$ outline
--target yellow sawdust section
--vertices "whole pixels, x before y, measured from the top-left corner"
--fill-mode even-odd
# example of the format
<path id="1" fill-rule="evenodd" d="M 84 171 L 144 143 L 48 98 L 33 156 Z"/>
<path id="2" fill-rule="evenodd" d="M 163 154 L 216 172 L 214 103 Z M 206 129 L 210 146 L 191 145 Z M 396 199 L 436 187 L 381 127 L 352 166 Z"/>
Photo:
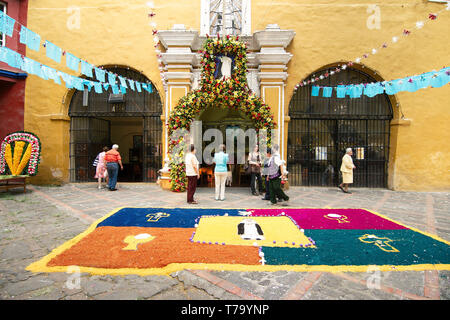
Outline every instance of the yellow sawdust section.
<path id="1" fill-rule="evenodd" d="M 265 239 L 263 240 L 243 240 L 238 233 L 237 225 L 248 218 L 236 216 L 205 216 L 200 219 L 194 236 L 193 241 L 209 242 L 230 245 L 258 246 L 279 247 L 288 247 L 299 248 L 300 244 L 304 246 L 307 244 L 313 247 L 310 241 L 289 218 L 285 216 L 265 217 L 250 217 L 250 219 L 255 221 L 262 229 Z"/>
<path id="2" fill-rule="evenodd" d="M 84 273 L 89 273 L 93 275 L 123 275 L 134 274 L 142 276 L 155 275 L 169 275 L 174 272 L 188 269 L 195 270 L 237 271 L 246 272 L 260 272 L 291 271 L 300 272 L 328 272 L 332 273 L 347 272 L 364 272 L 373 271 L 374 265 L 368 265 L 357 266 L 349 265 L 330 266 L 326 265 L 266 265 L 256 266 L 233 264 L 203 264 L 181 263 L 174 263 L 162 268 L 151 268 L 147 269 L 129 268 L 107 269 L 108 268 L 79 267 L 79 272 Z M 48 267 L 47 264 L 50 260 L 71 247 L 90 233 L 94 231 L 97 225 L 123 208 L 122 207 L 112 211 L 92 224 L 87 230 L 53 250 L 52 252 L 38 261 L 29 265 L 26 270 L 37 273 L 42 272 L 67 272 L 72 269 L 67 266 Z M 419 264 L 417 265 L 379 265 L 375 266 L 378 270 L 383 272 L 390 271 L 414 271 L 437 270 L 445 270 L 450 271 L 450 264 Z M 417 229 L 412 228 L 397 222 L 378 213 L 364 209 L 381 217 L 431 237 L 436 240 L 450 245 L 450 242 L 442 239 L 435 235 L 425 233 Z M 175 209 L 172 207 L 160 207 L 167 209 Z M 266 208 L 251 208 L 254 209 L 268 209 Z M 231 210 L 235 208 L 223 208 Z"/>

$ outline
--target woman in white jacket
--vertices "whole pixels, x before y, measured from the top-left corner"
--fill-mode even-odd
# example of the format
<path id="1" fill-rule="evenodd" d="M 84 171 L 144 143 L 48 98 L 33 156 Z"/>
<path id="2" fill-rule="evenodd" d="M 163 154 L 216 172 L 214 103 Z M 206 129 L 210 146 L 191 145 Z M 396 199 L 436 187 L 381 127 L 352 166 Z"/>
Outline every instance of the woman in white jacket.
<path id="1" fill-rule="evenodd" d="M 338 187 L 345 193 L 351 193 L 348 189 L 348 185 L 353 183 L 353 171 L 356 167 L 353 163 L 352 157 L 351 157 L 353 153 L 351 148 L 347 148 L 346 150 L 346 154 L 343 156 L 340 170 L 342 173 L 343 180 L 342 182 Z"/>

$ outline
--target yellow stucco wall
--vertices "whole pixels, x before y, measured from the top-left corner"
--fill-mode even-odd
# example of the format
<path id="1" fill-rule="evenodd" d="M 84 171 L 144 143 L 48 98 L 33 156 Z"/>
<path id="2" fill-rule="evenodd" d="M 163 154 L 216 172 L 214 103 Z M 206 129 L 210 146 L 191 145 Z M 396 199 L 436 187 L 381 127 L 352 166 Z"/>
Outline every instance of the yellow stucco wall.
<path id="1" fill-rule="evenodd" d="M 375 72 L 385 80 L 389 80 L 439 69 L 448 65 L 450 54 L 448 47 L 450 40 L 450 11 L 443 11 L 436 21 L 428 22 L 428 14 L 444 9 L 444 5 L 420 1 L 301 1 L 282 1 L 283 6 L 274 6 L 278 1 L 256 1 L 252 6 L 252 30 L 262 30 L 268 23 L 277 23 L 281 29 L 292 29 L 297 33 L 287 50 L 294 55 L 288 66 L 289 77 L 286 88 L 288 106 L 295 84 L 329 63 L 352 60 L 370 52 L 373 47 L 380 47 L 385 41 L 389 48 L 378 50 L 377 54 L 363 61 L 367 73 Z M 410 120 L 404 124 L 391 126 L 391 154 L 389 173 L 389 187 L 396 190 L 450 190 L 450 149 L 446 146 L 450 136 L 450 111 L 449 107 L 450 90 L 448 85 L 440 88 L 423 89 L 413 93 L 399 93 L 395 97 L 405 117 Z M 380 9 L 380 29 L 368 29 L 366 20 L 374 13 L 366 11 L 371 4 L 376 4 Z M 427 23 L 422 29 L 416 30 L 415 23 L 420 20 Z M 412 33 L 406 38 L 401 35 L 403 28 L 409 28 Z M 394 105 L 394 120 L 399 118 L 398 106 Z M 390 43 L 392 36 L 399 36 L 399 41 L 394 44 Z M 258 13 L 263 14 L 263 19 Z"/>
<path id="2" fill-rule="evenodd" d="M 128 66 L 140 71 L 156 85 L 162 100 L 164 97 L 153 40 L 146 1 L 135 1 L 126 4 L 122 1 L 76 1 L 43 0 L 38 2 L 29 1 L 28 27 L 56 45 L 82 59 L 97 66 L 104 65 Z M 32 183 L 45 183 L 58 184 L 69 181 L 69 138 L 70 123 L 68 113 L 71 93 L 65 87 L 54 84 L 53 81 L 46 81 L 31 75 L 27 80 L 25 99 L 25 129 L 34 132 L 40 137 L 43 147 L 42 159 L 37 176 L 32 179 Z M 27 50 L 27 56 L 51 67 L 73 75 L 79 76 L 65 66 L 65 58 L 63 57 L 60 64 L 54 62 L 45 55 L 45 47 L 38 52 Z M 71 27 L 76 21 L 77 7 L 79 11 L 79 29 Z M 72 7 L 76 10 L 68 11 L 67 7 Z"/>
<path id="3" fill-rule="evenodd" d="M 417 20 L 428 21 L 428 14 L 442 9 L 445 5 L 419 0 L 389 1 L 349 0 L 334 1 L 315 0 L 252 0 L 252 32 L 264 29 L 267 24 L 276 23 L 283 29 L 295 30 L 296 34 L 287 51 L 293 54 L 287 70 L 289 74 L 285 87 L 284 112 L 288 116 L 288 106 L 295 84 L 326 65 L 354 59 L 386 42 L 389 46 L 363 61 L 366 71 L 387 80 L 421 73 L 446 66 L 450 59 L 448 48 L 450 41 L 450 11 L 444 11 L 436 21 L 429 22 L 420 31 L 414 27 Z M 148 0 L 125 2 L 116 0 L 90 1 L 43 0 L 29 3 L 28 26 L 44 38 L 94 65 L 126 65 L 141 71 L 157 86 L 164 106 L 165 94 L 162 87 L 145 4 Z M 448 147 L 450 115 L 449 103 L 450 91 L 448 85 L 440 88 L 423 89 L 413 93 L 399 93 L 393 101 L 399 104 L 407 121 L 396 121 L 399 117 L 398 106 L 394 105 L 394 120 L 391 129 L 391 145 L 389 176 L 389 187 L 396 190 L 450 190 L 450 152 Z M 31 75 L 27 80 L 25 108 L 25 129 L 39 134 L 43 145 L 43 156 L 38 175 L 32 182 L 39 183 L 59 183 L 68 181 L 69 153 L 69 123 L 66 118 L 70 99 L 65 88 Z M 200 30 L 200 0 L 155 0 L 156 21 L 160 30 L 170 29 L 175 24 L 184 24 L 187 29 Z M 38 53 L 28 49 L 27 56 L 65 72 L 73 74 L 65 65 L 65 59 L 58 65 L 46 57 L 43 49 Z M 368 29 L 367 20 L 373 13 L 367 11 L 369 5 L 377 4 L 380 10 L 380 29 Z M 80 29 L 68 29 L 67 22 L 74 16 L 65 8 L 77 5 L 80 9 Z M 410 28 L 412 34 L 406 38 L 400 35 L 403 28 Z M 393 45 L 390 40 L 393 35 L 399 36 L 399 42 Z M 179 90 L 174 95 L 174 99 L 180 95 Z"/>

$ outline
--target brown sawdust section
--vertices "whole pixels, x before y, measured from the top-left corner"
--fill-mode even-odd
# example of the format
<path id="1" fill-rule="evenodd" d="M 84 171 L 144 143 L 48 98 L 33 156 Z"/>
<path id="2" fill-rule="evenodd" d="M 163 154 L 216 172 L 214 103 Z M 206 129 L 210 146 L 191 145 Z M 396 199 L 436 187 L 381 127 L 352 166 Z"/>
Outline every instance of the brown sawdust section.
<path id="1" fill-rule="evenodd" d="M 104 268 L 161 268 L 173 263 L 206 263 L 258 265 L 260 259 L 257 247 L 230 245 L 222 245 L 193 243 L 189 240 L 195 230 L 194 228 L 154 228 L 132 227 L 99 227 L 73 246 L 49 261 L 48 266 L 63 266 L 76 265 L 85 267 Z M 123 241 L 128 235 L 137 235 L 142 233 L 148 233 L 155 237 L 152 241 L 138 245 L 136 252 L 121 250 L 128 245 Z"/>

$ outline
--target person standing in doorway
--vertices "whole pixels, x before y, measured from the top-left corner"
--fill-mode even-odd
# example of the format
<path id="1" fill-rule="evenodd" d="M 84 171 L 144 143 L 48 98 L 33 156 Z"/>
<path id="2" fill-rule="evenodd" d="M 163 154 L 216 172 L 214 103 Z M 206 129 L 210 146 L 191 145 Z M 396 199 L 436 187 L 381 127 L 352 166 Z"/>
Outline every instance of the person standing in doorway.
<path id="1" fill-rule="evenodd" d="M 106 166 L 109 178 L 108 187 L 109 191 L 116 191 L 117 177 L 118 177 L 119 167 L 120 165 L 120 169 L 123 170 L 123 168 L 121 156 L 119 152 L 118 153 L 119 146 L 115 143 L 110 150 L 105 153 L 105 158 Z"/>
<path id="2" fill-rule="evenodd" d="M 353 153 L 351 148 L 347 148 L 346 150 L 346 154 L 343 156 L 340 170 L 342 174 L 342 183 L 338 186 L 344 193 L 348 193 L 351 194 L 351 193 L 348 189 L 348 185 L 353 183 L 353 171 L 356 167 L 353 163 L 352 157 L 351 157 Z"/>
<path id="3" fill-rule="evenodd" d="M 229 160 L 229 155 L 225 153 L 225 145 L 221 144 L 219 147 L 219 152 L 215 153 L 213 162 L 215 163 L 215 169 L 214 173 L 215 179 L 215 200 L 225 201 L 225 193 L 227 174 L 227 164 Z"/>
<path id="4" fill-rule="evenodd" d="M 286 201 L 290 199 L 283 191 L 281 187 L 281 175 L 282 177 L 281 167 L 284 163 L 279 156 L 272 155 L 272 151 L 269 147 L 267 150 L 267 156 L 269 159 L 267 171 L 267 178 L 269 181 L 269 186 L 270 200 L 272 205 L 277 204 L 277 198 Z"/>
<path id="5" fill-rule="evenodd" d="M 249 153 L 248 160 L 250 166 L 251 180 L 250 184 L 252 195 L 257 196 L 261 193 L 262 193 L 262 189 L 261 164 L 261 158 L 258 145 L 256 145 L 251 153 Z M 257 180 L 258 186 L 258 194 L 256 190 L 255 184 Z"/>
<path id="6" fill-rule="evenodd" d="M 102 179 L 105 179 L 105 182 L 108 183 L 108 173 L 106 168 L 106 164 L 105 157 L 107 151 L 109 151 L 109 148 L 105 146 L 104 148 L 103 146 L 103 151 L 99 153 L 96 159 L 97 161 L 96 172 L 95 176 L 98 180 L 98 189 L 102 189 Z"/>
<path id="7" fill-rule="evenodd" d="M 190 204 L 198 204 L 198 202 L 194 200 L 194 196 L 196 189 L 197 185 L 197 181 L 200 177 L 199 168 L 199 162 L 195 155 L 196 150 L 193 144 L 190 147 L 189 152 L 186 154 L 185 159 L 186 175 L 188 180 L 187 195 L 187 202 Z"/>

